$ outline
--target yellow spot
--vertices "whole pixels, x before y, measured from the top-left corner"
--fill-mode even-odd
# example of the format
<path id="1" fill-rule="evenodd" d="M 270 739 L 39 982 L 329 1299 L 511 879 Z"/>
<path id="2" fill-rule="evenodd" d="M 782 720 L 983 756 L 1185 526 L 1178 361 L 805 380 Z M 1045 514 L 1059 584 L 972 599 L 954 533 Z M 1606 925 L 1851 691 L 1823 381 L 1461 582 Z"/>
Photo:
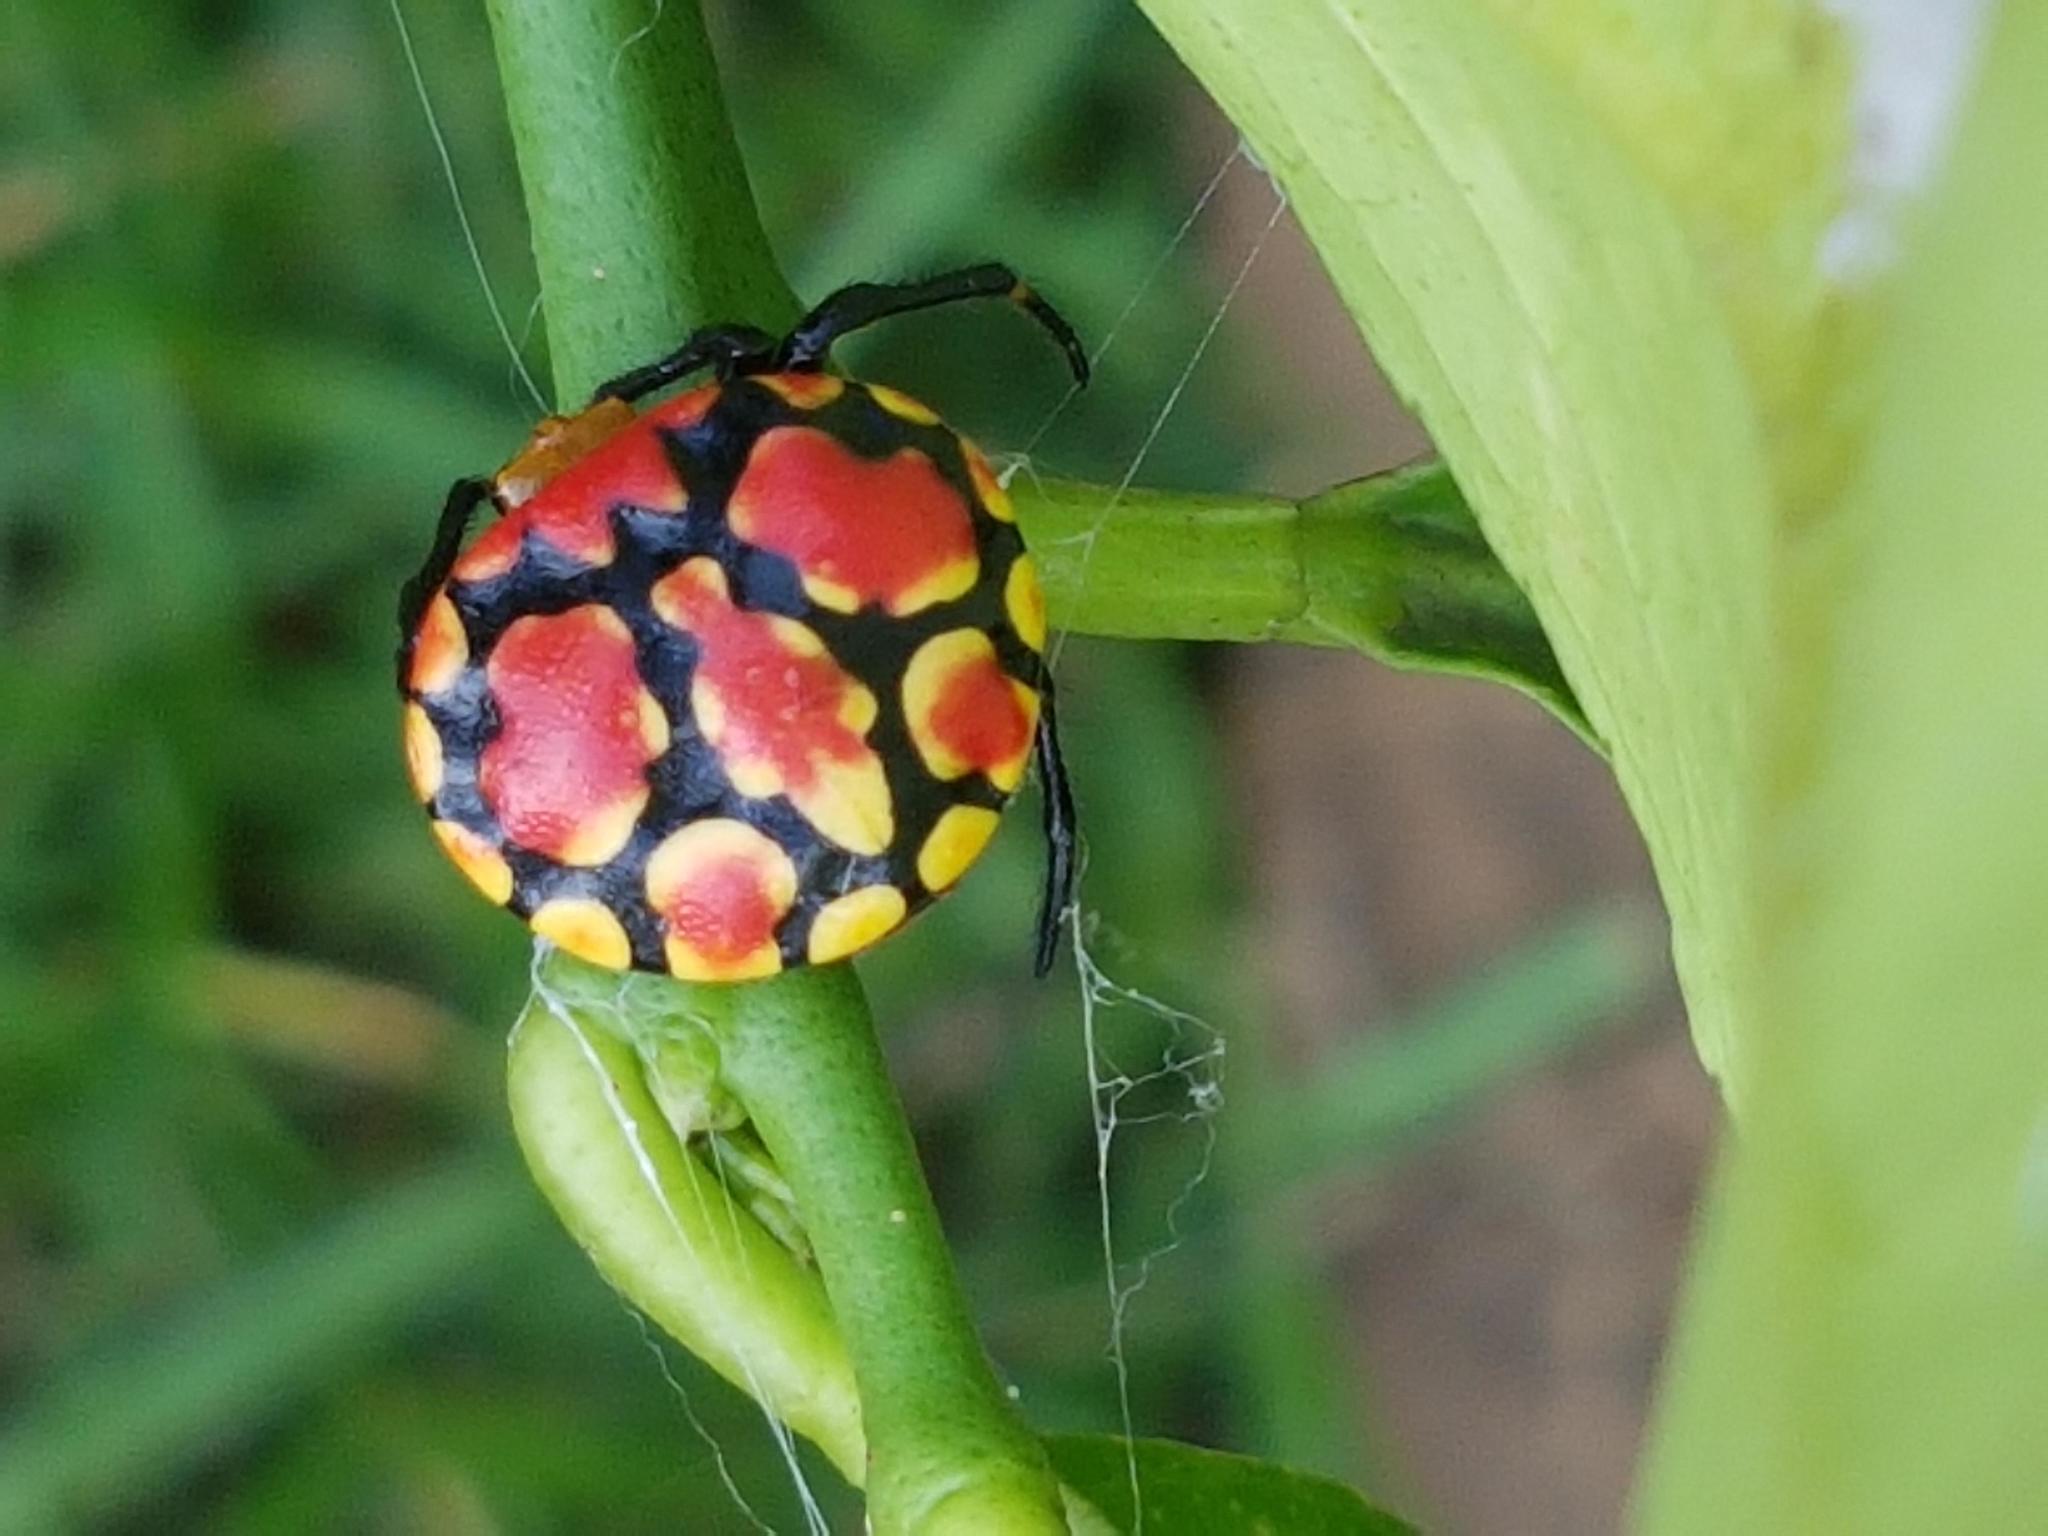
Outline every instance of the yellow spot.
<path id="1" fill-rule="evenodd" d="M 649 798 L 649 793 L 644 784 L 617 797 L 608 804 L 584 816 L 563 844 L 559 856 L 562 863 L 579 867 L 592 867 L 606 863 L 624 848 Z"/>
<path id="2" fill-rule="evenodd" d="M 728 718 L 723 699 L 716 689 L 703 685 L 701 678 L 693 678 L 690 697 L 691 713 L 700 734 L 706 739 L 715 743 L 725 736 Z"/>
<path id="3" fill-rule="evenodd" d="M 938 778 L 949 781 L 961 777 L 972 766 L 935 733 L 931 723 L 942 689 L 955 670 L 994 653 L 985 635 L 973 629 L 960 629 L 936 636 L 918 648 L 906 669 L 902 684 L 905 719 L 914 743 L 928 769 Z"/>
<path id="4" fill-rule="evenodd" d="M 816 409 L 837 400 L 844 391 L 844 381 L 835 376 L 821 373 L 785 373 L 754 376 L 756 382 L 779 396 L 788 404 L 799 409 Z"/>
<path id="5" fill-rule="evenodd" d="M 782 793 L 785 780 L 772 760 L 766 758 L 746 757 L 735 757 L 725 763 L 730 782 L 737 792 L 751 799 L 766 799 Z"/>
<path id="6" fill-rule="evenodd" d="M 717 751 L 733 789 L 752 800 L 786 794 L 799 812 L 824 836 L 852 852 L 869 856 L 884 853 L 894 836 L 893 810 L 886 775 L 878 758 L 866 749 L 852 759 L 813 756 L 804 775 L 792 782 L 775 756 L 738 749 L 725 738 L 726 713 L 717 693 L 698 680 L 691 689 L 692 704 L 701 730 Z M 879 714 L 873 694 L 855 684 L 839 704 L 839 717 L 854 731 L 865 732 Z"/>
<path id="7" fill-rule="evenodd" d="M 413 650 L 409 681 L 413 692 L 424 694 L 437 693 L 453 685 L 467 664 L 469 654 L 466 636 L 453 603 L 443 590 L 432 599 L 423 616 Z"/>
<path id="8" fill-rule="evenodd" d="M 857 763 L 821 765 L 815 784 L 790 793 L 798 809 L 824 836 L 855 854 L 878 855 L 885 852 L 894 835 L 893 808 L 885 774 L 878 759 L 870 754 Z"/>
<path id="9" fill-rule="evenodd" d="M 770 632 L 782 648 L 801 658 L 810 658 L 825 654 L 827 648 L 821 637 L 799 621 L 778 615 L 768 615 Z"/>
<path id="10" fill-rule="evenodd" d="M 855 681 L 846 690 L 839 707 L 838 718 L 841 724 L 858 735 L 865 736 L 878 718 L 879 709 L 875 694 Z"/>
<path id="11" fill-rule="evenodd" d="M 438 820 L 433 823 L 433 831 L 448 856 L 471 882 L 494 904 L 503 905 L 511 898 L 514 879 L 510 866 L 494 847 L 480 835 L 452 821 Z"/>
<path id="12" fill-rule="evenodd" d="M 1005 607 L 1013 628 L 1021 640 L 1035 652 L 1043 652 L 1046 638 L 1046 613 L 1043 593 L 1030 555 L 1020 555 L 1012 565 L 1005 582 Z"/>
<path id="13" fill-rule="evenodd" d="M 671 937 L 665 942 L 665 955 L 671 974 L 678 979 L 688 981 L 737 981 L 757 979 L 776 974 L 781 970 L 781 958 L 777 946 L 770 941 L 733 960 L 716 960 L 706 956 L 679 938 Z"/>
<path id="14" fill-rule="evenodd" d="M 657 581 L 651 591 L 651 601 L 658 615 L 670 625 L 691 632 L 688 597 L 694 592 L 721 604 L 729 599 L 730 589 L 724 573 L 714 560 L 701 556 L 686 561 L 668 576 Z"/>
<path id="15" fill-rule="evenodd" d="M 820 606 L 836 612 L 850 614 L 858 611 L 860 604 L 860 594 L 853 588 L 806 571 L 801 576 L 801 582 L 807 595 Z"/>
<path id="16" fill-rule="evenodd" d="M 991 784 L 1006 794 L 1014 792 L 1022 782 L 1039 721 L 1040 696 L 1036 690 L 1012 678 L 1007 681 L 1027 721 L 1024 746 L 1014 755 L 986 767 L 984 771 Z"/>
<path id="17" fill-rule="evenodd" d="M 994 834 L 1000 819 L 996 811 L 977 806 L 955 805 L 944 811 L 917 855 L 917 873 L 925 887 L 934 892 L 945 890 L 955 883 L 981 854 Z"/>
<path id="18" fill-rule="evenodd" d="M 937 413 L 921 402 L 891 387 L 871 384 L 867 386 L 869 394 L 884 410 L 900 419 L 919 425 L 927 426 L 938 425 L 940 418 Z"/>
<path id="19" fill-rule="evenodd" d="M 977 447 L 963 438 L 961 443 L 971 480 L 984 507 L 993 518 L 1004 523 L 1015 523 L 1015 513 L 1009 497 L 985 456 Z"/>
<path id="20" fill-rule="evenodd" d="M 934 604 L 951 600 L 964 594 L 974 586 L 979 577 L 978 556 L 970 555 L 942 566 L 897 592 L 886 604 L 888 613 L 898 617 L 908 616 Z"/>
<path id="21" fill-rule="evenodd" d="M 643 741 L 651 758 L 658 757 L 667 751 L 671 741 L 671 731 L 667 717 L 658 700 L 649 692 L 643 689 L 639 692 L 637 700 L 637 723 Z"/>
<path id="22" fill-rule="evenodd" d="M 528 918 L 532 931 L 581 959 L 610 970 L 628 969 L 631 959 L 629 938 L 618 918 L 602 903 L 592 898 L 556 898 L 545 903 Z"/>
<path id="23" fill-rule="evenodd" d="M 850 892 L 826 904 L 815 916 L 808 940 L 808 959 L 815 964 L 830 963 L 865 949 L 899 926 L 907 913 L 907 903 L 901 891 L 890 885 L 875 885 Z"/>
<path id="24" fill-rule="evenodd" d="M 443 750 L 439 736 L 425 710 L 416 703 L 408 703 L 404 710 L 403 741 L 409 777 L 418 798 L 424 802 L 432 800 L 440 788 L 444 769 Z"/>

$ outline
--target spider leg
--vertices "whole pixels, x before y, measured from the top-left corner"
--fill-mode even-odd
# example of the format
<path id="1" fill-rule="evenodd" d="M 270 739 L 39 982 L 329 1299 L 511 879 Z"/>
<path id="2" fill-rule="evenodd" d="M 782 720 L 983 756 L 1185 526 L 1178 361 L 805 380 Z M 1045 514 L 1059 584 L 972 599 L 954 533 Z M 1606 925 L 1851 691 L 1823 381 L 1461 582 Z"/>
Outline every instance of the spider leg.
<path id="1" fill-rule="evenodd" d="M 451 486 L 439 518 L 433 543 L 419 571 L 401 587 L 398 609 L 400 643 L 396 660 L 400 692 L 406 691 L 406 673 L 417 629 L 431 598 L 448 578 L 475 510 L 493 497 L 493 485 L 489 479 L 474 476 L 461 478 Z"/>
<path id="2" fill-rule="evenodd" d="M 1043 805 L 1043 823 L 1047 852 L 1045 884 L 1038 920 L 1034 973 L 1041 978 L 1049 973 L 1056 955 L 1061 924 L 1074 899 L 1078 842 L 1077 814 L 1058 738 L 1051 680 L 1048 675 L 1042 685 L 1042 707 L 1035 745 Z"/>
<path id="3" fill-rule="evenodd" d="M 593 393 L 592 404 L 610 398 L 633 402 L 704 367 L 716 364 L 722 372 L 748 360 L 767 357 L 776 348 L 774 338 L 755 328 L 743 326 L 704 327 L 692 332 L 676 350 L 653 362 L 625 372 L 601 383 Z"/>
<path id="4" fill-rule="evenodd" d="M 990 263 L 960 269 L 924 281 L 893 284 L 857 283 L 843 287 L 825 298 L 800 321 L 774 352 L 775 366 L 803 369 L 820 368 L 838 339 L 881 320 L 912 311 L 978 298 L 1003 298 L 1016 305 L 1052 335 L 1063 351 L 1076 380 L 1085 385 L 1090 374 L 1086 352 L 1072 326 L 1007 265 Z"/>

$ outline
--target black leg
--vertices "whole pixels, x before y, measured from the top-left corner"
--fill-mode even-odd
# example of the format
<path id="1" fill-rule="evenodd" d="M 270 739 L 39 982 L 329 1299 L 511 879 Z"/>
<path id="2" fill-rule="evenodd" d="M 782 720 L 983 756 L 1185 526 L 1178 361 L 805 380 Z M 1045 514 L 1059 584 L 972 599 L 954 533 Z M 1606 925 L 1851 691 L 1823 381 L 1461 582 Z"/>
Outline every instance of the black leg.
<path id="1" fill-rule="evenodd" d="M 593 395 L 593 403 L 610 397 L 633 402 L 706 366 L 716 364 L 724 371 L 745 360 L 768 357 L 776 347 L 775 339 L 755 328 L 740 326 L 716 326 L 695 330 L 675 351 L 647 365 L 627 371 L 598 386 Z"/>
<path id="2" fill-rule="evenodd" d="M 435 591 L 445 582 L 456 559 L 475 510 L 492 498 L 492 481 L 479 477 L 464 477 L 453 484 L 443 505 L 432 546 L 420 569 L 401 589 L 398 612 L 400 639 L 397 661 L 399 689 L 405 692 L 407 668 L 415 632 Z"/>
<path id="3" fill-rule="evenodd" d="M 1058 739 L 1050 676 L 1042 682 L 1042 709 L 1035 744 L 1043 806 L 1044 833 L 1047 846 L 1046 880 L 1039 917 L 1034 972 L 1040 978 L 1049 973 L 1056 955 L 1061 924 L 1074 899 L 1078 831 L 1076 811 Z"/>
<path id="4" fill-rule="evenodd" d="M 1061 315 L 1005 265 L 992 263 L 962 269 L 921 282 L 894 284 L 853 283 L 828 296 L 800 321 L 775 351 L 777 365 L 800 369 L 820 367 L 838 339 L 880 320 L 916 310 L 977 298 L 1004 298 L 1017 305 L 1049 332 L 1063 349 L 1077 382 L 1086 384 L 1089 374 L 1088 357 L 1075 331 Z"/>

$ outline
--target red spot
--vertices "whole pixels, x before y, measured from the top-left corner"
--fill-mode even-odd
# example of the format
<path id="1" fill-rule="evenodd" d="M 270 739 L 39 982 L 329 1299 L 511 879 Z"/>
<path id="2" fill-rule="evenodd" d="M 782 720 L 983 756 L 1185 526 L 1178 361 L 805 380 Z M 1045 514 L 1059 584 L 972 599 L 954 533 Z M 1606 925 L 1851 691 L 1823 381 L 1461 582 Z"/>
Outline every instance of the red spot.
<path id="1" fill-rule="evenodd" d="M 797 565 L 813 600 L 845 612 L 876 602 L 898 616 L 962 594 L 979 574 L 973 526 L 966 502 L 919 449 L 903 448 L 885 460 L 864 459 L 822 429 L 778 426 L 761 436 L 730 499 L 729 518 L 735 531 L 750 542 L 785 555 Z"/>
<path id="2" fill-rule="evenodd" d="M 640 418 L 643 423 L 671 431 L 679 431 L 695 425 L 703 419 L 718 398 L 719 386 L 712 384 L 689 390 L 649 409 Z"/>
<path id="3" fill-rule="evenodd" d="M 613 558 L 615 551 L 609 516 L 612 507 L 624 504 L 671 512 L 682 510 L 687 496 L 649 417 L 642 417 L 554 477 L 511 516 L 524 516 L 533 530 L 550 544 L 584 563 L 603 566 Z"/>
<path id="4" fill-rule="evenodd" d="M 786 793 L 811 823 L 843 845 L 861 852 L 881 852 L 892 833 L 885 775 L 864 738 L 875 717 L 875 701 L 834 659 L 812 630 L 786 617 L 750 612 L 733 606 L 724 574 L 712 560 L 700 556 L 657 582 L 651 596 L 658 614 L 696 639 L 699 653 L 692 681 L 692 700 L 700 725 L 741 793 L 757 798 Z"/>
<path id="5" fill-rule="evenodd" d="M 712 818 L 686 823 L 650 854 L 645 879 L 649 903 L 666 926 L 665 955 L 671 973 L 685 980 L 735 980 L 772 974 L 782 967 L 773 932 L 796 898 L 798 875 L 786 851 L 757 829 L 736 819 Z"/>
<path id="6" fill-rule="evenodd" d="M 693 871 L 661 913 L 670 932 L 706 959 L 721 965 L 735 962 L 772 942 L 783 911 L 774 901 L 757 860 L 741 854 L 710 860 Z"/>
<path id="7" fill-rule="evenodd" d="M 558 615 L 524 617 L 508 627 L 489 656 L 486 674 L 503 726 L 481 755 L 481 793 L 511 842 L 561 861 L 581 865 L 603 863 L 622 848 L 648 796 L 645 767 L 666 749 L 667 723 L 640 680 L 630 631 L 610 609 L 591 604 Z"/>
<path id="8" fill-rule="evenodd" d="M 954 668 L 943 681 L 929 716 L 929 732 L 957 758 L 982 771 L 1018 761 L 1028 749 L 1034 724 L 1012 684 L 991 655 L 975 658 Z"/>
<path id="9" fill-rule="evenodd" d="M 456 564 L 453 573 L 458 580 L 478 581 L 502 574 L 515 564 L 522 537 L 529 528 L 549 545 L 585 565 L 602 566 L 616 555 L 609 514 L 615 505 L 632 505 L 665 512 L 680 512 L 688 497 L 656 429 L 678 430 L 700 420 L 717 397 L 715 385 L 681 395 L 639 417 L 548 477 L 532 494 L 476 539 Z"/>
<path id="10" fill-rule="evenodd" d="M 461 555 L 452 568 L 451 575 L 455 580 L 467 582 L 483 581 L 503 574 L 517 562 L 520 544 L 526 527 L 525 511 L 521 509 L 508 514 L 483 531 Z"/>

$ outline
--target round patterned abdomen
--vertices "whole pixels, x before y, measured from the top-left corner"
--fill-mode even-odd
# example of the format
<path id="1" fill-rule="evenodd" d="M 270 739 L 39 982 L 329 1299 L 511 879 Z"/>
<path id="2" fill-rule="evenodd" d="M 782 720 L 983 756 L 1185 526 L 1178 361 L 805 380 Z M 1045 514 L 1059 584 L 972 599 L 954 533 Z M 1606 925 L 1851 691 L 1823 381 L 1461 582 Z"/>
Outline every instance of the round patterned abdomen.
<path id="1" fill-rule="evenodd" d="M 463 551 L 409 643 L 404 738 L 410 779 L 451 859 L 487 897 L 526 918 L 536 932 L 595 964 L 735 981 L 849 956 L 880 940 L 957 882 L 985 847 L 1030 758 L 1040 713 L 1045 609 L 1006 496 L 981 454 L 908 396 L 819 374 L 751 376 L 685 393 L 637 417 L 543 482 Z"/>

